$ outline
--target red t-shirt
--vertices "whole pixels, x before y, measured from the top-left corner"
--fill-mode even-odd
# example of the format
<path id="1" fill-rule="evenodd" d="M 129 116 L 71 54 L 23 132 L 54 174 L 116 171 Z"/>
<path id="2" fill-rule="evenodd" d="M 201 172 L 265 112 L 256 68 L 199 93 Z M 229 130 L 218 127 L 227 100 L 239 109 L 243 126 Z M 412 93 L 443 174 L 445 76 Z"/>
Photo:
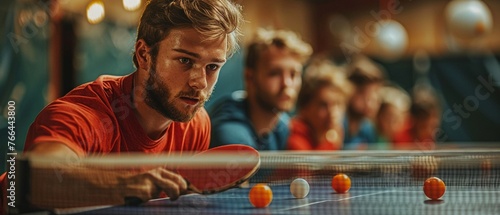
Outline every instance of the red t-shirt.
<path id="1" fill-rule="evenodd" d="M 55 101 L 43 109 L 29 129 L 25 146 L 25 150 L 40 142 L 60 142 L 65 144 L 80 156 L 91 154 L 101 154 L 121 152 L 138 152 L 153 153 L 179 151 L 200 151 L 208 149 L 210 137 L 210 120 L 205 109 L 199 110 L 190 122 L 172 122 L 161 137 L 156 140 L 150 139 L 142 128 L 133 112 L 131 100 L 134 73 L 125 77 L 102 76 L 93 82 L 79 86 L 63 97 Z"/>
<path id="2" fill-rule="evenodd" d="M 63 97 L 56 100 L 43 109 L 32 124 L 29 129 L 25 146 L 25 151 L 37 143 L 46 142 L 59 142 L 65 144 L 80 156 L 92 154 L 101 154 L 125 152 L 163 153 L 189 151 L 202 151 L 208 149 L 210 138 L 210 119 L 205 109 L 201 108 L 189 122 L 172 122 L 161 137 L 156 140 L 150 139 L 144 131 L 135 116 L 132 107 L 131 99 L 133 84 L 133 74 L 121 77 L 109 76 L 101 76 L 92 82 L 79 86 Z M 2 187 L 0 202 L 2 212 L 6 206 L 5 195 L 5 185 L 6 173 L 0 175 L 0 187 Z"/>
<path id="3" fill-rule="evenodd" d="M 290 135 L 288 140 L 287 149 L 290 150 L 338 150 L 341 148 L 341 144 L 327 141 L 324 141 L 320 143 L 316 143 L 314 136 L 314 132 L 313 132 L 308 124 L 302 120 L 298 118 L 293 118 L 290 123 Z"/>

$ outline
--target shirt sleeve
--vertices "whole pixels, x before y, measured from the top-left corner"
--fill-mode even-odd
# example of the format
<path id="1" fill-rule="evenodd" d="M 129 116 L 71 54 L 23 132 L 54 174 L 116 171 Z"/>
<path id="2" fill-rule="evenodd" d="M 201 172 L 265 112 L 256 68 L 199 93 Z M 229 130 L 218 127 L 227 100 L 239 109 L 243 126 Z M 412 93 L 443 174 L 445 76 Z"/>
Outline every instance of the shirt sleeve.
<path id="1" fill-rule="evenodd" d="M 25 151 L 29 150 L 30 148 L 39 143 L 46 142 L 56 142 L 63 143 L 80 156 L 83 156 L 92 151 L 100 147 L 99 143 L 111 141 L 102 134 L 109 130 L 104 127 L 105 122 L 109 122 L 105 114 L 99 114 L 91 110 L 80 105 L 62 102 L 56 102 L 46 107 L 37 117 L 29 129 L 25 146 Z"/>

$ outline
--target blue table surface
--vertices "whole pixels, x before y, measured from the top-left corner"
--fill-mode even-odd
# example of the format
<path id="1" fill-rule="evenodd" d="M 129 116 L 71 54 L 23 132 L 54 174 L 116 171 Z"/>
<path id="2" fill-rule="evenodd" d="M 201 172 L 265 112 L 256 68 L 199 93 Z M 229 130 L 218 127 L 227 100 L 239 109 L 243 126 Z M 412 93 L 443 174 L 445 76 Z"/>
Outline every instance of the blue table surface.
<path id="1" fill-rule="evenodd" d="M 248 194 L 253 182 L 246 188 L 234 188 L 221 193 L 210 195 L 204 195 L 192 194 L 184 196 L 175 201 L 164 199 L 154 200 L 139 206 L 117 206 L 88 211 L 80 213 L 93 215 L 106 214 L 122 214 L 126 215 L 141 214 L 180 214 L 184 215 L 235 214 L 347 214 L 379 214 L 383 215 L 394 214 L 484 214 L 500 214 L 500 180 L 496 177 L 485 178 L 481 177 L 469 184 L 459 179 L 443 179 L 447 184 L 446 194 L 440 200 L 432 201 L 425 196 L 422 190 L 423 179 L 398 178 L 355 176 L 352 179 L 352 186 L 347 194 L 336 194 L 331 187 L 329 178 L 314 178 L 308 179 L 311 189 L 309 194 L 306 198 L 300 199 L 294 198 L 290 192 L 288 183 L 273 183 L 269 184 L 273 192 L 273 200 L 267 208 L 254 208 L 248 200 Z"/>

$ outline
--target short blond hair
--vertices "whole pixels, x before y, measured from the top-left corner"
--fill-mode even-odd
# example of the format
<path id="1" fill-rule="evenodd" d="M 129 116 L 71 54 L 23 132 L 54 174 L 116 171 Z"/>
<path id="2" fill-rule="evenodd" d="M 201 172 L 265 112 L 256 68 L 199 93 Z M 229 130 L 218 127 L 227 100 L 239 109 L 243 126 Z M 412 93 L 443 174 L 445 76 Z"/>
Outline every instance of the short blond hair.
<path id="1" fill-rule="evenodd" d="M 256 31 L 256 34 L 252 41 L 249 43 L 247 53 L 245 66 L 248 68 L 255 69 L 261 56 L 263 52 L 267 50 L 269 47 L 274 46 L 280 49 L 287 49 L 289 50 L 300 59 L 302 63 L 305 63 L 312 53 L 312 48 L 309 44 L 304 41 L 295 33 L 291 31 L 281 30 L 270 30 L 261 28 Z"/>
<path id="2" fill-rule="evenodd" d="M 191 27 L 211 39 L 227 36 L 227 56 L 229 57 L 239 49 L 238 42 L 240 35 L 240 27 L 243 22 L 240 6 L 233 3 L 229 0 L 150 0 L 147 5 L 141 17 L 137 32 L 137 41 L 143 39 L 149 47 L 153 47 L 151 54 L 155 58 L 159 49 L 155 45 L 164 39 L 172 29 L 185 28 Z M 137 60 L 134 52 L 133 60 L 137 68 Z"/>
<path id="3" fill-rule="evenodd" d="M 410 96 L 405 90 L 394 84 L 388 83 L 387 83 L 380 89 L 379 93 L 381 100 L 381 105 L 383 106 L 387 105 L 391 105 L 403 111 L 408 111 L 410 107 L 411 103 L 411 98 Z"/>
<path id="4" fill-rule="evenodd" d="M 306 68 L 301 89 L 298 96 L 297 104 L 297 108 L 300 109 L 307 105 L 311 101 L 315 94 L 317 94 L 320 89 L 327 87 L 331 87 L 338 91 L 344 95 L 347 102 L 350 97 L 354 91 L 353 86 L 348 80 L 345 73 L 345 68 L 334 65 L 330 60 L 324 59 L 317 59 L 312 61 L 310 65 Z"/>

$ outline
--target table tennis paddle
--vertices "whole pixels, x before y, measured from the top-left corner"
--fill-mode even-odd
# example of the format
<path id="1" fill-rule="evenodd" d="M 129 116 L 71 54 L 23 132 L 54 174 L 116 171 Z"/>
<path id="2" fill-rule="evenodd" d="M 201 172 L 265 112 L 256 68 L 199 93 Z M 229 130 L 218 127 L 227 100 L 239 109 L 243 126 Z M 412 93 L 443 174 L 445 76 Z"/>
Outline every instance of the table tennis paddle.
<path id="1" fill-rule="evenodd" d="M 259 152 L 250 146 L 239 144 L 230 144 L 209 149 L 198 153 L 188 157 L 184 156 L 181 158 L 185 161 L 179 163 L 179 158 L 171 159 L 177 163 L 167 163 L 166 166 L 173 168 L 176 173 L 182 176 L 188 185 L 188 190 L 195 193 L 204 194 L 212 194 L 224 191 L 237 186 L 244 182 L 257 172 L 260 166 L 260 156 Z M 136 197 L 125 197 L 126 205 L 137 205 L 143 203 L 141 199 Z M 152 163 L 158 163 L 158 161 L 152 161 L 149 159 Z"/>
<path id="2" fill-rule="evenodd" d="M 238 144 L 231 144 L 212 148 L 197 154 L 192 157 L 212 155 L 220 156 L 229 155 L 232 159 L 227 161 L 225 165 L 210 166 L 210 161 L 208 160 L 206 165 L 197 167 L 177 168 L 177 173 L 181 175 L 186 181 L 188 184 L 188 190 L 201 194 L 211 194 L 220 192 L 237 186 L 249 179 L 260 168 L 260 157 L 259 152 L 250 146 Z M 234 158 L 236 154 L 237 159 Z"/>

